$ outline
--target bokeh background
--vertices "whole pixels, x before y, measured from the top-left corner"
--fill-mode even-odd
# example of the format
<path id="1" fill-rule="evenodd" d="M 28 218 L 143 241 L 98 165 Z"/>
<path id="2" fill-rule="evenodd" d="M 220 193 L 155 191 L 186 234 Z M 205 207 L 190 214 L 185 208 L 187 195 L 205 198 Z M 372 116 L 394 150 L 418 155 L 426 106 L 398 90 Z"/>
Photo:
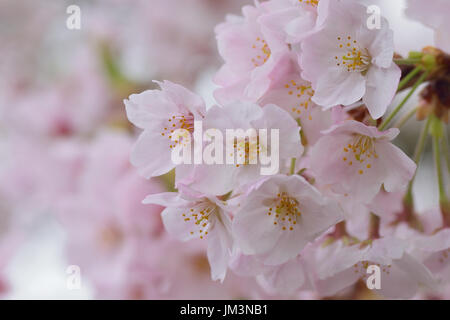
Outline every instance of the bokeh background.
<path id="1" fill-rule="evenodd" d="M 212 77 L 221 64 L 216 48 L 214 26 L 223 20 L 227 13 L 239 14 L 241 6 L 253 2 L 247 0 L 0 0 L 0 152 L 0 297 L 7 299 L 38 299 L 145 298 L 149 299 L 286 298 L 263 290 L 252 280 L 229 276 L 223 285 L 209 280 L 209 268 L 202 243 L 180 243 L 172 239 L 164 232 L 159 216 L 161 208 L 141 205 L 141 200 L 149 193 L 167 190 L 170 175 L 149 181 L 139 177 L 128 161 L 129 151 L 138 134 L 126 119 L 123 100 L 131 94 L 156 87 L 152 80 L 169 80 L 183 85 L 202 95 L 208 106 L 214 105 Z M 404 17 L 404 0 L 361 0 L 367 4 L 378 4 L 395 32 L 396 51 L 402 55 L 434 43 L 432 30 Z M 420 213 L 437 207 L 437 188 L 430 153 L 423 158 L 414 189 Z M 411 155 L 421 125 L 413 119 L 407 124 L 396 142 Z M 65 22 L 70 15 L 65 11 L 72 4 L 81 8 L 81 30 L 69 30 Z M 72 290 L 67 284 L 71 265 L 79 266 L 81 273 L 81 287 Z M 418 105 L 417 97 L 411 100 L 405 111 Z M 296 296 L 291 298 L 315 298 L 311 296 Z"/>

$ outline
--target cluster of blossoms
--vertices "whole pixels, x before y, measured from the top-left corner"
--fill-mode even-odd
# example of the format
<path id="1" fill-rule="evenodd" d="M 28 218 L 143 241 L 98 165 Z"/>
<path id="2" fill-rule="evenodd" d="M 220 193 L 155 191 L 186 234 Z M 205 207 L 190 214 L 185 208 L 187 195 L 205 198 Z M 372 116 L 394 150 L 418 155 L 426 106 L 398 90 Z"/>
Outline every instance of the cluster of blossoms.
<path id="1" fill-rule="evenodd" d="M 266 291 L 294 295 L 304 291 L 312 291 L 319 297 L 334 296 L 349 288 L 358 291 L 357 283 L 368 279 L 370 265 L 380 267 L 382 285 L 374 291 L 387 298 L 412 298 L 420 288 L 431 290 L 449 283 L 450 222 L 440 154 L 444 123 L 448 118 L 448 99 L 433 104 L 449 74 L 448 57 L 443 51 L 429 48 L 402 60 L 394 54 L 393 32 L 385 18 L 378 16 L 378 25 L 371 28 L 366 7 L 355 0 L 271 0 L 243 7 L 241 16 L 230 16 L 215 28 L 219 52 L 225 62 L 213 79 L 218 88 L 213 92 L 218 105 L 206 106 L 201 97 L 181 86 L 168 81 L 156 82 L 161 88 L 131 95 L 125 102 L 128 119 L 143 131 L 131 152 L 131 162 L 146 179 L 166 175 L 174 169 L 174 192 L 150 194 L 142 203 L 163 206 L 162 219 L 168 233 L 183 241 L 201 238 L 206 244 L 212 279 L 222 281 L 233 274 L 255 278 Z M 436 152 L 440 191 L 439 221 L 418 221 L 411 198 L 411 186 L 423 147 L 423 140 L 413 160 L 392 142 L 400 132 L 398 128 L 388 126 L 405 101 L 389 115 L 387 110 L 397 92 L 411 86 L 411 95 L 424 80 L 436 91 L 423 98 L 428 107 L 425 137 L 431 132 Z M 217 144 L 225 146 L 226 142 L 206 134 L 215 130 L 277 130 L 279 141 L 267 142 L 261 131 L 240 141 L 236 138 L 229 148 L 244 159 L 243 163 L 223 164 L 217 157 L 210 163 L 177 164 L 172 161 L 173 150 L 182 145 L 187 136 L 173 138 L 178 129 L 196 136 L 196 122 L 201 122 L 205 133 L 201 147 L 207 155 L 218 155 Z M 280 163 L 277 173 L 261 176 L 261 164 L 252 162 L 254 156 L 260 156 L 263 152 L 277 153 Z"/>

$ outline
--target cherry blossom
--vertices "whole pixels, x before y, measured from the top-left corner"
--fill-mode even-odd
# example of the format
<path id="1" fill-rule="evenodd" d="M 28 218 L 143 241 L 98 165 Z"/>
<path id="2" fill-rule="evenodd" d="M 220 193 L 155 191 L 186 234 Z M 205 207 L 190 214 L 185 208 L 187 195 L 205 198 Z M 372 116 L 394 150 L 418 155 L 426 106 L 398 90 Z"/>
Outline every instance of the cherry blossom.
<path id="1" fill-rule="evenodd" d="M 144 199 L 143 203 L 149 204 L 157 204 L 166 207 L 162 213 L 162 218 L 166 229 L 170 234 L 179 239 L 185 241 L 197 238 L 208 240 L 208 259 L 211 266 L 211 275 L 213 280 L 219 280 L 223 281 L 225 278 L 230 254 L 233 243 L 231 233 L 231 219 L 225 207 L 225 202 L 217 198 L 194 192 L 184 188 L 186 190 L 182 193 L 165 193 L 149 195 Z"/>
<path id="2" fill-rule="evenodd" d="M 335 203 L 321 196 L 319 192 L 302 178 L 297 176 L 279 176 L 271 177 L 265 181 L 244 200 L 236 214 L 233 221 L 233 232 L 236 238 L 237 244 L 244 254 L 251 255 L 257 255 L 259 259 L 268 265 L 279 265 L 297 256 L 306 244 L 312 240 L 342 219 L 341 211 Z"/>
<path id="3" fill-rule="evenodd" d="M 295 44 L 299 42 L 311 34 L 319 30 L 327 15 L 328 6 L 329 0 L 275 0 L 264 2 L 264 6 L 269 12 L 263 15 L 260 19 L 260 23 L 271 31 L 279 33 L 284 37 L 286 43 Z"/>
<path id="4" fill-rule="evenodd" d="M 144 130 L 136 143 L 131 155 L 131 161 L 139 170 L 142 175 L 147 178 L 164 174 L 173 169 L 175 165 L 171 159 L 171 151 L 179 142 L 172 141 L 172 134 L 177 129 L 183 129 L 193 132 L 194 128 L 194 121 L 202 119 L 205 113 L 205 108 L 203 100 L 198 96 L 183 87 L 168 81 L 163 82 L 158 82 L 162 90 L 147 90 L 137 95 L 135 94 L 131 95 L 128 100 L 124 100 L 129 120 L 135 125 Z"/>
<path id="5" fill-rule="evenodd" d="M 223 107 L 215 106 L 208 110 L 204 120 L 204 129 L 215 129 L 225 135 L 227 130 L 254 130 L 254 135 L 245 136 L 243 141 L 235 140 L 232 147 L 235 153 L 241 160 L 242 164 L 236 159 L 231 164 L 207 165 L 200 165 L 190 170 L 192 179 L 191 187 L 201 192 L 222 195 L 238 187 L 254 182 L 262 177 L 262 168 L 268 171 L 268 176 L 280 172 L 276 162 L 302 156 L 303 148 L 300 139 L 300 128 L 294 119 L 285 111 L 274 105 L 267 105 L 263 107 L 249 102 L 235 102 Z M 224 149 L 227 149 L 227 142 L 224 138 Z M 266 130 L 264 136 L 258 129 Z"/>
<path id="6" fill-rule="evenodd" d="M 384 115 L 396 92 L 401 73 L 399 67 L 392 62 L 394 52 L 393 33 L 389 27 L 386 19 L 381 18 L 381 29 L 369 29 L 367 25 L 366 7 L 352 0 L 330 1 L 328 16 L 321 29 L 303 41 L 301 46 L 300 63 L 303 70 L 302 76 L 311 82 L 315 93 L 312 99 L 315 103 L 327 108 L 340 104 L 349 105 L 362 99 L 373 118 L 377 119 Z"/>
<path id="7" fill-rule="evenodd" d="M 287 50 L 287 45 L 275 34 L 263 28 L 258 21 L 259 17 L 266 12 L 263 5 L 256 2 L 256 7 L 250 6 L 244 6 L 242 10 L 243 16 L 227 16 L 226 21 L 215 28 L 218 45 L 218 50 L 225 62 L 214 78 L 214 82 L 221 87 L 215 91 L 215 96 L 218 101 L 223 104 L 231 101 L 237 92 L 249 97 L 258 98 L 266 89 L 271 84 L 270 72 L 276 69 L 278 64 L 279 53 Z"/>
<path id="8" fill-rule="evenodd" d="M 347 196 L 360 203 L 368 203 L 379 192 L 382 184 L 387 192 L 398 191 L 404 189 L 415 173 L 416 164 L 410 159 L 397 147 L 390 142 L 399 134 L 398 129 L 390 129 L 381 133 L 376 127 L 369 127 L 359 122 L 351 120 L 338 125 L 334 126 L 327 131 L 324 137 L 320 138 L 312 150 L 311 157 L 311 169 L 317 179 L 321 184 L 330 185 L 333 190 L 342 195 Z M 324 157 L 325 153 L 329 157 Z"/>
<path id="9" fill-rule="evenodd" d="M 331 296 L 360 280 L 366 282 L 373 272 L 368 270 L 369 266 L 376 266 L 381 270 L 380 287 L 372 289 L 385 297 L 393 299 L 404 299 L 413 297 L 419 286 L 433 287 L 436 283 L 429 270 L 419 261 L 406 252 L 406 246 L 401 240 L 387 237 L 382 239 L 377 239 L 369 242 L 346 245 L 340 240 L 328 245 L 321 246 L 310 253 L 314 258 L 308 259 L 313 277 L 313 284 L 321 296 Z"/>

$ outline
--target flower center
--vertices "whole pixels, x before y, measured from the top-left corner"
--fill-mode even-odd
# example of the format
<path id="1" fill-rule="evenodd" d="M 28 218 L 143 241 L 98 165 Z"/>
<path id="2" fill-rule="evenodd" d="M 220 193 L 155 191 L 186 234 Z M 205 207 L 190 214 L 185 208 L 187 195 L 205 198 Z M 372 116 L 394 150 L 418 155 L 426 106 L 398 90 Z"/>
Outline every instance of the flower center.
<path id="1" fill-rule="evenodd" d="M 183 143 L 183 141 L 188 141 L 188 135 L 193 133 L 194 129 L 194 117 L 191 113 L 187 115 L 174 115 L 168 119 L 165 126 L 161 132 L 161 136 L 166 136 L 169 140 L 169 148 L 173 148 L 179 144 Z M 176 140 L 172 142 L 172 134 L 178 129 L 183 129 L 187 132 L 182 133 L 180 137 Z"/>
<path id="2" fill-rule="evenodd" d="M 193 235 L 198 234 L 199 238 L 202 239 L 208 235 L 208 231 L 212 226 L 213 220 L 212 222 L 214 216 L 217 209 L 216 205 L 208 201 L 202 201 L 190 209 L 186 212 L 182 214 L 184 221 L 188 223 L 193 222 L 194 230 L 190 231 L 190 234 Z"/>
<path id="3" fill-rule="evenodd" d="M 268 216 L 274 216 L 274 220 L 273 224 L 276 226 L 280 226 L 283 230 L 287 230 L 288 228 L 291 232 L 297 224 L 299 218 L 301 214 L 298 201 L 294 198 L 290 197 L 286 192 L 282 192 L 276 195 L 278 197 L 274 200 L 273 204 L 269 209 L 267 213 Z"/>
<path id="4" fill-rule="evenodd" d="M 251 59 L 252 63 L 253 63 L 254 67 L 258 67 L 264 64 L 270 58 L 271 52 L 271 51 L 265 40 L 260 38 L 261 37 L 256 37 L 256 42 L 252 45 L 252 49 L 256 50 L 255 51 L 255 57 Z"/>
<path id="5" fill-rule="evenodd" d="M 312 102 L 311 99 L 314 94 L 314 90 L 312 89 L 310 84 L 304 85 L 297 84 L 297 82 L 293 80 L 284 85 L 289 95 L 298 98 L 298 105 L 292 107 L 291 110 L 294 114 L 300 115 L 303 108 L 306 112 L 309 106 Z M 308 117 L 309 120 L 313 120 L 311 114 L 309 114 Z"/>
<path id="6" fill-rule="evenodd" d="M 371 169 L 373 165 L 369 162 L 373 159 L 377 159 L 378 157 L 375 148 L 374 138 L 362 135 L 356 135 L 352 143 L 350 143 L 346 146 L 343 147 L 344 155 L 342 160 L 350 166 L 356 165 L 359 175 L 364 174 L 364 169 Z"/>
<path id="7" fill-rule="evenodd" d="M 343 53 L 340 57 L 335 55 L 336 65 L 346 68 L 348 72 L 359 72 L 364 74 L 369 69 L 371 62 L 371 56 L 366 48 L 361 48 L 358 44 L 357 40 L 352 40 L 352 36 L 347 36 L 346 38 L 342 37 L 337 38 L 339 45 L 338 44 L 339 49 L 342 49 Z"/>
<path id="8" fill-rule="evenodd" d="M 320 0 L 298 0 L 300 2 L 298 3 L 314 6 L 312 7 L 317 7 L 319 3 Z"/>
<path id="9" fill-rule="evenodd" d="M 243 165 L 256 164 L 259 155 L 262 147 L 263 148 L 260 144 L 258 135 L 251 135 L 244 138 L 246 139 L 240 139 L 236 138 L 234 142 L 234 149 L 237 156 L 238 161 L 237 162 L 236 167 L 240 167 L 241 163 Z"/>

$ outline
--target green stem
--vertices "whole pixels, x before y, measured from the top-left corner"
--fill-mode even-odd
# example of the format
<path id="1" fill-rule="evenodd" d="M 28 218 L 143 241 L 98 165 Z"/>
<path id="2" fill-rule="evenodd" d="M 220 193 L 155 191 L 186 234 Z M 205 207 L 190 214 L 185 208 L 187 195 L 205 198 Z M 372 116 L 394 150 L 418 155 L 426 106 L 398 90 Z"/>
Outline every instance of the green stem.
<path id="1" fill-rule="evenodd" d="M 295 173 L 296 159 L 297 158 L 292 158 L 291 160 L 290 171 L 290 175 L 293 175 Z"/>
<path id="2" fill-rule="evenodd" d="M 445 127 L 444 129 L 444 133 L 442 141 L 442 149 L 446 163 L 448 172 L 450 175 L 450 154 L 448 137 L 448 133 Z"/>
<path id="3" fill-rule="evenodd" d="M 397 91 L 401 91 L 419 72 L 423 69 L 421 66 L 418 66 L 414 69 L 400 81 Z"/>
<path id="4" fill-rule="evenodd" d="M 408 120 L 417 112 L 418 108 L 417 106 L 416 108 L 414 108 L 407 113 L 400 119 L 394 124 L 394 127 L 399 128 L 399 129 L 405 125 Z"/>
<path id="5" fill-rule="evenodd" d="M 424 149 L 425 149 L 425 145 L 428 135 L 431 119 L 430 121 L 430 117 L 428 117 L 424 125 L 420 135 L 419 138 L 418 142 L 416 146 L 413 159 L 417 166 L 418 168 Z M 405 194 L 405 199 L 407 203 L 412 205 L 413 201 L 412 192 L 412 186 L 415 179 L 416 174 L 414 174 L 414 175 L 410 182 L 409 183 L 406 195 Z M 417 173 L 417 168 L 416 171 Z"/>
<path id="6" fill-rule="evenodd" d="M 422 84 L 427 77 L 429 73 L 428 71 L 424 72 L 416 82 L 405 98 L 402 101 L 394 110 L 382 123 L 379 127 L 379 130 L 382 131 L 387 127 L 392 120 L 398 113 L 421 84 Z"/>
<path id="7" fill-rule="evenodd" d="M 436 171 L 438 180 L 439 194 L 439 198 L 440 204 L 446 204 L 449 202 L 448 201 L 445 188 L 441 162 L 440 141 L 441 140 L 438 136 L 434 135 L 432 136 L 433 140 L 433 150 L 435 162 Z"/>
<path id="8" fill-rule="evenodd" d="M 413 65 L 418 63 L 422 61 L 421 60 L 420 58 L 413 58 L 411 59 L 394 59 L 394 62 L 398 65 Z"/>

